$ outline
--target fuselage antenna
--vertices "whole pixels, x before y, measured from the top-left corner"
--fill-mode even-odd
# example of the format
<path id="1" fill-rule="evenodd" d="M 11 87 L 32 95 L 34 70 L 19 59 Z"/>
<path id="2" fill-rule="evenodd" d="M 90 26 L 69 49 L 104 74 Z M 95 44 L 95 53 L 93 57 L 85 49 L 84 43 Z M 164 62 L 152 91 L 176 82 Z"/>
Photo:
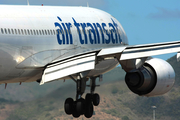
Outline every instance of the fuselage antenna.
<path id="1" fill-rule="evenodd" d="M 29 0 L 27 0 L 27 3 L 29 7 Z"/>
<path id="2" fill-rule="evenodd" d="M 89 3 L 87 1 L 87 7 L 89 7 Z"/>

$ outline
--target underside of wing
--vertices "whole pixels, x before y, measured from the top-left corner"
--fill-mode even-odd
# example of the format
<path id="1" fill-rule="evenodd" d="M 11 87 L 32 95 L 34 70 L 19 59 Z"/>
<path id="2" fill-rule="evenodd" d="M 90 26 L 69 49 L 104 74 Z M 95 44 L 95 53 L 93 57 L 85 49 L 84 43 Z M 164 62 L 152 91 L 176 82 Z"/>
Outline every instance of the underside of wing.
<path id="1" fill-rule="evenodd" d="M 88 54 L 81 55 L 66 59 L 66 60 L 57 61 L 56 63 L 52 63 L 48 65 L 47 66 L 42 77 L 41 84 L 62 78 L 68 76 L 78 73 L 80 73 L 86 71 L 91 70 L 95 68 L 95 53 L 86 53 Z"/>

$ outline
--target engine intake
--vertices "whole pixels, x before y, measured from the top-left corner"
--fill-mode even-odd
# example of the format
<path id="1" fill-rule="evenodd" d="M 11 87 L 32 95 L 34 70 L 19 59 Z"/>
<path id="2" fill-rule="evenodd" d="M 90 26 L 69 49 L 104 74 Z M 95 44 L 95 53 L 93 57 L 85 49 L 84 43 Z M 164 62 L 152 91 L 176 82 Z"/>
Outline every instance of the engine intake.
<path id="1" fill-rule="evenodd" d="M 127 73 L 125 77 L 125 81 L 129 89 L 136 94 L 143 96 L 154 96 L 161 95 L 169 91 L 172 87 L 175 81 L 175 73 L 173 69 L 169 63 L 163 60 L 155 58 L 153 58 L 151 59 L 146 61 L 144 65 L 140 68 L 138 70 L 134 70 L 130 72 Z"/>

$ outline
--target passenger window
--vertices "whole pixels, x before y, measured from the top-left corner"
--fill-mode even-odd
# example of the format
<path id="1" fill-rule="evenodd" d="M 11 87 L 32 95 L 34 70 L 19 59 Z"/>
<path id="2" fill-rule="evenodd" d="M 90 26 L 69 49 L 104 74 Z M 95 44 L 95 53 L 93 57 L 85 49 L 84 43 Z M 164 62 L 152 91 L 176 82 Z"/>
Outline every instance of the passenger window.
<path id="1" fill-rule="evenodd" d="M 8 29 L 8 33 L 11 34 L 10 29 Z"/>
<path id="2" fill-rule="evenodd" d="M 28 28 L 27 32 L 29 36 L 30 34 L 30 32 Z"/>
<path id="3" fill-rule="evenodd" d="M 41 35 L 41 30 L 39 30 L 39 34 Z"/>
<path id="4" fill-rule="evenodd" d="M 51 35 L 53 35 L 52 29 L 51 31 L 50 29 Z"/>
<path id="5" fill-rule="evenodd" d="M 36 30 L 36 34 L 39 35 L 38 30 Z"/>
<path id="6" fill-rule="evenodd" d="M 24 29 L 24 34 L 27 35 L 26 29 Z"/>
<path id="7" fill-rule="evenodd" d="M 47 29 L 48 35 L 50 35 L 50 31 L 48 30 Z"/>
<path id="8" fill-rule="evenodd" d="M 17 34 L 17 30 L 15 28 L 15 34 Z"/>
<path id="9" fill-rule="evenodd" d="M 33 35 L 33 31 L 31 29 L 30 32 L 31 30 L 31 35 Z"/>
<path id="10" fill-rule="evenodd" d="M 1 28 L 1 33 L 4 34 L 3 28 Z"/>
<path id="11" fill-rule="evenodd" d="M 4 30 L 7 35 L 7 30 L 5 28 Z"/>
<path id="12" fill-rule="evenodd" d="M 34 30 L 34 35 L 36 35 L 36 31 L 34 29 L 33 32 Z"/>
<path id="13" fill-rule="evenodd" d="M 42 35 L 44 35 L 44 31 L 42 29 Z"/>
<path id="14" fill-rule="evenodd" d="M 21 29 L 22 36 L 24 34 L 23 29 Z"/>
<path id="15" fill-rule="evenodd" d="M 11 28 L 11 33 L 14 34 L 13 28 L 12 30 Z"/>
<path id="16" fill-rule="evenodd" d="M 18 29 L 18 33 L 21 34 L 20 29 Z"/>
<path id="17" fill-rule="evenodd" d="M 47 35 L 47 31 L 45 29 L 45 35 Z"/>
<path id="18" fill-rule="evenodd" d="M 55 32 L 57 31 L 53 30 L 54 35 L 57 33 Z"/>

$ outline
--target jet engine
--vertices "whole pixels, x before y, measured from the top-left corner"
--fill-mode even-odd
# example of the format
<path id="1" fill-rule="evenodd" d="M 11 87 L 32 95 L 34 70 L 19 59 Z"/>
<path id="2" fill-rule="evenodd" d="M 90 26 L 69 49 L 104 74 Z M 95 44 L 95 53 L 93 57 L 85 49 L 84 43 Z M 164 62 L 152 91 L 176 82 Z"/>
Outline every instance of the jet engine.
<path id="1" fill-rule="evenodd" d="M 167 62 L 163 60 L 155 58 L 153 58 L 151 59 L 146 61 L 142 67 L 136 70 L 133 70 L 127 73 L 125 77 L 125 81 L 130 90 L 136 94 L 140 95 L 141 96 L 145 96 L 149 97 L 152 96 L 156 96 L 161 95 L 166 93 L 171 89 L 174 84 L 175 80 L 175 74 L 174 70 L 171 65 Z"/>

